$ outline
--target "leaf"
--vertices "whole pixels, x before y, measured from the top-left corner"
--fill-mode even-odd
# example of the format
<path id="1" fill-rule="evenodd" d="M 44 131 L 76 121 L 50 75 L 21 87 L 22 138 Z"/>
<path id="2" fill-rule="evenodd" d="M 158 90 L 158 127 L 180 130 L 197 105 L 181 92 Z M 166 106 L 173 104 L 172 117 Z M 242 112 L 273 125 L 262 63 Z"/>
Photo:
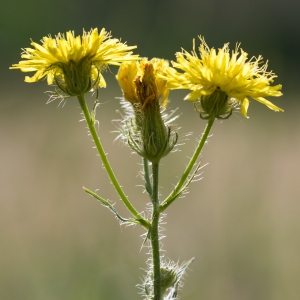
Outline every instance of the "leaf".
<path id="1" fill-rule="evenodd" d="M 90 190 L 84 187 L 83 188 L 85 192 L 86 192 L 98 200 L 106 207 L 112 211 L 121 222 L 126 223 L 131 223 L 140 224 L 145 227 L 145 226 L 148 227 L 149 225 L 148 223 L 147 225 L 147 220 L 141 219 L 127 219 L 122 217 L 113 206 L 112 204 L 111 204 L 106 200 Z"/>

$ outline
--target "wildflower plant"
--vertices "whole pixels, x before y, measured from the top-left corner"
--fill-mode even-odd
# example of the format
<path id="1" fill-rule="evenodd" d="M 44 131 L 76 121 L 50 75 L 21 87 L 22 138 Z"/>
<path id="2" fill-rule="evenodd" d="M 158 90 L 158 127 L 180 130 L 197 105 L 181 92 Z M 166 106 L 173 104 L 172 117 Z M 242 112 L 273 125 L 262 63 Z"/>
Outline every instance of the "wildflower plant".
<path id="1" fill-rule="evenodd" d="M 81 36 L 75 36 L 74 32 L 45 37 L 41 41 L 42 45 L 31 41 L 32 48 L 23 48 L 22 61 L 13 65 L 10 69 L 19 69 L 23 72 L 36 72 L 32 77 L 25 76 L 25 82 L 36 82 L 46 77 L 48 83 L 56 86 L 57 97 L 77 97 L 90 132 L 103 165 L 116 191 L 131 215 L 126 218 L 120 215 L 115 207 L 107 200 L 85 187 L 83 189 L 112 211 L 122 224 L 140 224 L 145 230 L 144 244 L 149 243 L 151 250 L 151 255 L 143 282 L 140 286 L 144 299 L 161 300 L 178 299 L 178 290 L 182 285 L 182 277 L 193 258 L 182 264 L 166 260 L 161 254 L 161 248 L 159 228 L 162 217 L 168 207 L 185 192 L 200 168 L 199 157 L 206 142 L 215 119 L 228 119 L 234 111 L 239 109 L 243 116 L 248 118 L 247 113 L 250 97 L 275 111 L 284 111 L 265 98 L 269 96 L 277 97 L 281 96 L 281 85 L 271 85 L 276 75 L 272 72 L 267 71 L 267 63 L 262 64 L 262 56 L 248 60 L 248 54 L 237 45 L 234 51 L 230 52 L 228 43 L 218 50 L 209 48 L 203 37 L 200 37 L 201 44 L 197 53 L 194 40 L 192 53 L 184 51 L 176 53 L 177 61 L 170 66 L 167 60 L 154 58 L 150 60 L 131 53 L 137 46 L 128 46 L 112 36 L 104 30 L 92 29 Z M 84 95 L 89 92 L 96 92 L 98 98 L 98 89 L 107 86 L 102 72 L 110 65 L 120 66 L 116 77 L 123 94 L 122 105 L 126 112 L 121 123 L 119 136 L 143 159 L 145 187 L 150 199 L 151 211 L 148 217 L 137 211 L 124 192 L 113 171 L 108 160 L 95 127 L 97 122 L 95 118 L 98 101 L 97 97 L 92 109 L 88 108 Z M 174 188 L 164 200 L 159 199 L 159 167 L 161 159 L 170 154 L 177 142 L 178 135 L 171 125 L 175 117 L 171 118 L 166 112 L 169 94 L 172 89 L 186 89 L 191 92 L 184 99 L 191 101 L 202 119 L 207 120 L 207 124 L 196 148 L 183 173 Z"/>

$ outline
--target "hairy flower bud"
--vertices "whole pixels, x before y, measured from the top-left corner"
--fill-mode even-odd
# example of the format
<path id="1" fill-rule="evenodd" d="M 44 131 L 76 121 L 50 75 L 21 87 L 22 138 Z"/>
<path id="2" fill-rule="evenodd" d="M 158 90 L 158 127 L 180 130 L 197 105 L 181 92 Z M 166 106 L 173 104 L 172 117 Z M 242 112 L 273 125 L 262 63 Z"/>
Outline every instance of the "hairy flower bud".
<path id="1" fill-rule="evenodd" d="M 180 265 L 177 263 L 170 261 L 169 262 L 163 261 L 161 263 L 160 273 L 161 283 L 161 292 L 163 299 L 174 300 L 178 299 L 178 291 L 183 285 L 182 281 L 182 277 L 184 276 L 186 270 L 189 266 L 194 260 L 194 257 L 188 261 Z M 154 282 L 153 268 L 152 264 L 149 264 L 147 272 L 143 282 L 140 286 L 142 293 L 145 295 L 145 299 L 153 299 L 154 289 Z"/>
<path id="2" fill-rule="evenodd" d="M 125 100 L 131 103 L 134 113 L 134 118 L 129 117 L 130 121 L 127 120 L 124 132 L 129 145 L 141 156 L 152 162 L 157 162 L 163 157 L 167 155 L 173 148 L 177 141 L 177 134 L 171 131 L 168 123 L 162 115 L 162 109 L 166 106 L 169 90 L 166 86 L 166 81 L 158 78 L 156 73 L 163 72 L 168 65 L 167 61 L 159 59 L 152 59 L 150 62 L 144 59 L 140 62 L 123 63 L 116 77 L 122 89 Z"/>
<path id="3" fill-rule="evenodd" d="M 172 266 L 161 267 L 161 288 L 163 296 L 165 293 L 166 295 L 167 290 L 175 285 L 179 278 L 178 277 L 178 271 L 176 267 Z"/>

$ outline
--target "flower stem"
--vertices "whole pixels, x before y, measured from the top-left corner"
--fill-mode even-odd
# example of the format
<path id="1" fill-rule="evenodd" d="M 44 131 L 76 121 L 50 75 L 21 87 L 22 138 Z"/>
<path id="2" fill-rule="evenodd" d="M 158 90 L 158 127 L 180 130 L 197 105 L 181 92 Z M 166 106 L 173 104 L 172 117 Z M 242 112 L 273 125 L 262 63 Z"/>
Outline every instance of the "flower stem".
<path id="1" fill-rule="evenodd" d="M 158 185 L 159 163 L 152 163 L 152 173 L 153 177 L 152 194 L 152 199 L 153 209 L 152 213 L 151 236 L 152 256 L 153 270 L 153 274 L 154 300 L 162 300 L 161 289 L 161 279 L 160 262 L 159 227 L 159 223 L 160 215 L 159 208 Z"/>
<path id="2" fill-rule="evenodd" d="M 177 184 L 174 189 L 166 199 L 161 203 L 160 208 L 160 212 L 164 211 L 181 193 L 180 192 L 181 189 L 185 183 L 195 164 L 204 146 L 214 122 L 215 118 L 210 118 L 212 119 L 209 119 L 201 138 L 197 147 L 194 152 L 194 153 L 189 162 L 182 176 Z"/>
<path id="3" fill-rule="evenodd" d="M 103 148 L 94 125 L 94 121 L 91 117 L 90 113 L 87 106 L 83 95 L 81 95 L 77 97 L 79 101 L 81 108 L 83 112 L 90 132 L 101 159 L 107 173 L 113 185 L 120 197 L 123 202 L 128 209 L 136 219 L 143 219 L 142 217 L 133 206 L 128 199 L 122 189 L 111 167 Z"/>

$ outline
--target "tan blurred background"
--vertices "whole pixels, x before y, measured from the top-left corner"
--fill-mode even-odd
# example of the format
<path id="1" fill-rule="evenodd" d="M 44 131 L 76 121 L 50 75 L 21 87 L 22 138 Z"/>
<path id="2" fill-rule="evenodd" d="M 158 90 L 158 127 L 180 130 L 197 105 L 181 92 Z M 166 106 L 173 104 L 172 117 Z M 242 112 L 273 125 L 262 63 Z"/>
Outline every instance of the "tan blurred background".
<path id="1" fill-rule="evenodd" d="M 202 157 L 203 164 L 210 163 L 203 170 L 203 180 L 192 184 L 188 196 L 174 203 L 168 210 L 163 240 L 166 256 L 175 261 L 182 261 L 197 257 L 187 273 L 185 286 L 181 293 L 181 300 L 298 300 L 300 293 L 300 219 L 299 104 L 300 31 L 299 18 L 299 3 L 295 1 L 207 1 L 59 1 L 14 0 L 1 3 L 0 20 L 1 65 L 0 132 L 0 300 L 108 300 L 126 300 L 141 299 L 135 285 L 141 282 L 147 249 L 141 249 L 143 229 L 121 227 L 110 212 L 81 190 L 82 184 L 93 190 L 100 189 L 99 194 L 113 201 L 120 212 L 129 216 L 109 183 L 84 125 L 80 120 L 80 111 L 76 99 L 69 99 L 64 107 L 58 107 L 58 103 L 45 104 L 49 97 L 44 92 L 54 89 L 43 82 L 32 84 L 24 83 L 24 73 L 8 70 L 10 65 L 19 61 L 21 48 L 30 46 L 30 38 L 37 42 L 45 35 L 74 30 L 77 35 L 92 27 L 105 28 L 130 45 L 138 45 L 137 53 L 142 56 L 174 59 L 174 53 L 182 47 L 191 51 L 193 38 L 200 34 L 204 35 L 209 45 L 217 48 L 229 41 L 234 48 L 236 42 L 241 42 L 242 47 L 250 56 L 262 54 L 280 78 L 274 83 L 282 83 L 284 96 L 272 101 L 286 110 L 277 114 L 252 100 L 247 121 L 238 112 L 228 120 L 216 123 Z M 100 122 L 99 131 L 109 158 L 124 189 L 137 208 L 142 212 L 148 200 L 141 187 L 143 183 L 138 174 L 141 169 L 139 157 L 119 142 L 115 142 L 115 125 L 110 121 L 118 117 L 120 91 L 114 77 L 118 68 L 113 68 L 105 74 L 109 87 L 100 91 L 101 104 L 97 116 Z M 187 92 L 177 91 L 170 94 L 170 110 L 179 107 L 180 118 L 177 123 L 182 142 L 188 132 L 194 133 L 180 150 L 162 161 L 161 190 L 162 196 L 166 196 L 176 182 L 195 146 L 195 139 L 199 137 L 205 124 L 193 110 L 192 104 L 181 101 Z"/>

